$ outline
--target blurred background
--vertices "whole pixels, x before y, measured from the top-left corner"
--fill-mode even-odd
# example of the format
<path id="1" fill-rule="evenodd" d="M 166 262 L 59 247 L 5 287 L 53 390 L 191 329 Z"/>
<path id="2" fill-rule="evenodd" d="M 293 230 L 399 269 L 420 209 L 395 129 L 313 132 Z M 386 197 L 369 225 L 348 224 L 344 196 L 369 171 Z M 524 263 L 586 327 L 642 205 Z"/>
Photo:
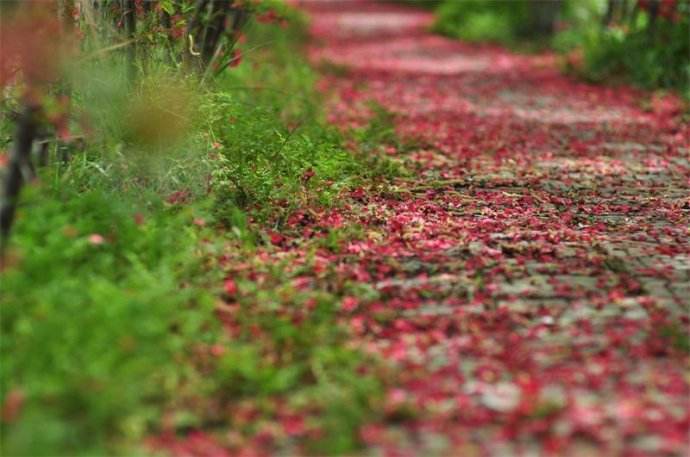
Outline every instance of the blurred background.
<path id="1" fill-rule="evenodd" d="M 554 50 L 567 58 L 567 69 L 591 81 L 628 82 L 647 88 L 666 88 L 680 90 L 686 97 L 690 96 L 688 85 L 690 78 L 690 3 L 684 0 L 411 0 L 406 3 L 434 10 L 433 29 L 441 34 L 471 42 L 494 42 L 522 51 Z"/>

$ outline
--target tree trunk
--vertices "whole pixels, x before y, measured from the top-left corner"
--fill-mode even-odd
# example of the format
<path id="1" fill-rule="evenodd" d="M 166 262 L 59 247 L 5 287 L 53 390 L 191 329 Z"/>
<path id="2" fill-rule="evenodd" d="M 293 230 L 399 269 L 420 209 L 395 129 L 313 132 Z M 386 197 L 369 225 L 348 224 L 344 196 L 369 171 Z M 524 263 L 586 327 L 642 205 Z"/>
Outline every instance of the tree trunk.
<path id="1" fill-rule="evenodd" d="M 183 54 L 183 64 L 186 69 L 190 69 L 194 67 L 193 62 L 198 55 L 196 47 L 200 38 L 200 32 L 203 16 L 207 7 L 209 0 L 197 0 L 194 12 L 188 24 L 183 38 L 185 44 Z"/>
<path id="2" fill-rule="evenodd" d="M 37 117 L 39 109 L 37 105 L 26 104 L 17 121 L 13 146 L 10 153 L 3 189 L 2 200 L 0 204 L 0 256 L 4 251 L 14 218 L 18 199 L 23 183 L 32 177 L 30 156 L 34 139 L 36 135 L 38 126 Z"/>
<path id="3" fill-rule="evenodd" d="M 560 13 L 562 4 L 562 0 L 532 0 L 529 2 L 530 12 L 530 35 L 537 36 L 550 36 L 555 32 L 556 22 Z"/>
<path id="4" fill-rule="evenodd" d="M 655 33 L 657 20 L 659 15 L 660 3 L 657 1 L 652 1 L 649 7 L 649 11 L 648 12 L 649 16 L 649 20 L 647 28 L 648 33 L 650 37 L 653 37 Z"/>
<path id="5" fill-rule="evenodd" d="M 215 53 L 219 42 L 225 27 L 225 23 L 229 7 L 229 2 L 216 0 L 211 2 L 211 10 L 208 22 L 205 30 L 201 57 L 204 68 L 210 64 L 213 59 Z"/>
<path id="6" fill-rule="evenodd" d="M 128 80 L 132 83 L 136 80 L 136 42 L 134 41 L 136 37 L 136 9 L 135 0 L 122 0 L 122 8 L 124 27 L 127 38 L 130 42 L 127 47 Z"/>

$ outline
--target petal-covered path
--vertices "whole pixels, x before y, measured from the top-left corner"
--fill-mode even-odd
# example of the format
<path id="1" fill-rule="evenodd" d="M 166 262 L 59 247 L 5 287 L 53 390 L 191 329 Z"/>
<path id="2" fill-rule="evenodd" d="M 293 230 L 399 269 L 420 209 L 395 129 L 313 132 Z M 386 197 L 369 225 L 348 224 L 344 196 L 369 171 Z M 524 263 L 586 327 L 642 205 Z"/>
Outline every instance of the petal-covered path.
<path id="1" fill-rule="evenodd" d="M 491 46 L 471 46 L 428 33 L 431 14 L 393 4 L 353 0 L 301 3 L 312 17 L 312 61 L 325 69 L 321 87 L 329 95 L 331 121 L 343 126 L 363 125 L 371 115 L 371 101 L 394 113 L 398 134 L 419 146 L 401 151 L 389 146 L 384 152 L 415 170 L 415 178 L 400 179 L 396 187 L 376 196 L 355 192 L 348 217 L 366 228 L 366 239 L 348 244 L 345 253 L 328 259 L 344 278 L 369 284 L 379 293 L 374 301 L 346 299 L 344 305 L 350 325 L 368 348 L 401 366 L 403 375 L 388 393 L 387 406 L 404 417 L 406 404 L 416 411 L 413 416 L 368 427 L 362 432 L 368 444 L 410 455 L 532 455 L 540 451 L 574 455 L 687 455 L 690 412 L 688 377 L 688 309 L 690 302 L 690 130 L 673 98 L 654 97 L 628 89 L 591 86 L 562 76 L 553 56 L 521 56 Z"/>

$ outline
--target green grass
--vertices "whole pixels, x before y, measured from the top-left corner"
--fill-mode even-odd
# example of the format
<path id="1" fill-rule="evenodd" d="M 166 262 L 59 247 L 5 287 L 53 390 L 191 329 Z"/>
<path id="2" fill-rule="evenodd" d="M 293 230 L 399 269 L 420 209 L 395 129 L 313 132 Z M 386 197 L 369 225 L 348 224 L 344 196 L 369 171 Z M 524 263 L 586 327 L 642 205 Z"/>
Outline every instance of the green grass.
<path id="1" fill-rule="evenodd" d="M 339 194 L 370 179 L 384 179 L 399 172 L 399 166 L 345 149 L 343 135 L 325 123 L 314 87 L 315 75 L 299 54 L 303 19 L 293 15 L 289 28 L 251 24 L 242 65 L 201 86 L 195 78 L 182 78 L 160 61 L 148 62 L 148 74 L 130 88 L 118 57 L 82 65 L 73 76 L 72 103 L 90 119 L 88 126 L 73 120 L 74 130 L 90 134 L 85 150 L 74 150 L 69 164 L 54 163 L 41 171 L 40 180 L 25 188 L 1 280 L 0 404 L 21 403 L 1 423 L 0 449 L 3 455 L 60 455 L 147 454 L 141 440 L 162 430 L 162 415 L 172 415 L 168 425 L 179 435 L 196 428 L 225 435 L 229 429 L 250 437 L 258 431 L 216 411 L 250 401 L 266 420 L 277 420 L 276 404 L 283 403 L 305 415 L 317 434 L 299 438 L 298 444 L 319 454 L 348 453 L 359 448 L 358 427 L 372 418 L 381 387 L 372 371 L 378 364 L 348 344 L 348 333 L 337 321 L 342 292 L 317 284 L 313 291 L 297 291 L 289 284 L 298 273 L 282 265 L 262 264 L 254 267 L 268 279 L 260 282 L 249 276 L 238 277 L 239 333 L 231 338 L 221 330 L 214 308 L 221 296 L 225 266 L 218 259 L 228 253 L 250 259 L 267 240 L 266 229 L 279 230 L 286 215 L 297 206 L 337 206 Z M 377 121 L 357 135 L 357 140 L 372 145 L 381 135 L 391 139 L 391 123 Z M 0 124 L 0 144 L 7 147 L 12 129 L 6 117 Z M 344 229 L 325 242 L 334 251 L 350 231 Z M 222 345 L 223 356 L 208 358 L 208 347 Z M 315 239 L 313 250 L 324 241 Z"/>
<path id="2" fill-rule="evenodd" d="M 361 183 L 394 175 L 400 172 L 390 163 L 368 154 L 357 154 L 345 148 L 342 134 L 333 126 L 327 125 L 323 117 L 320 96 L 314 91 L 315 73 L 302 59 L 294 46 L 304 39 L 301 27 L 291 27 L 286 30 L 273 27 L 254 27 L 252 40 L 258 44 L 249 50 L 249 58 L 261 64 L 242 66 L 235 71 L 226 73 L 218 82 L 217 90 L 210 98 L 206 106 L 210 127 L 210 134 L 218 147 L 218 158 L 212 175 L 219 217 L 231 207 L 247 208 L 259 219 L 278 221 L 293 210 L 306 204 L 333 205 L 343 191 Z"/>

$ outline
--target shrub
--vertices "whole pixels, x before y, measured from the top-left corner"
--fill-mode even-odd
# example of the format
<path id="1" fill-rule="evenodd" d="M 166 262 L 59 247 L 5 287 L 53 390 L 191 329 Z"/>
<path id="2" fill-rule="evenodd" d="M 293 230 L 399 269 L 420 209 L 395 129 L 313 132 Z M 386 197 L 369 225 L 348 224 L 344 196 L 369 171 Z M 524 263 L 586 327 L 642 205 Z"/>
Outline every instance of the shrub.
<path id="1" fill-rule="evenodd" d="M 2 426 L 2 449 L 4 455 L 87 455 L 117 449 L 127 441 L 139 439 L 157 418 L 164 404 L 185 383 L 193 382 L 195 376 L 188 359 L 193 343 L 212 337 L 209 316 L 211 297 L 200 284 L 188 283 L 198 271 L 194 254 L 195 234 L 179 220 L 186 216 L 158 210 L 135 216 L 131 201 L 97 188 L 81 192 L 65 181 L 58 187 L 36 185 L 24 199 L 26 204 L 18 220 L 15 243 L 20 248 L 14 254 L 17 267 L 2 272 L 2 336 L 0 347 L 3 362 L 0 368 L 2 397 L 21 395 L 25 403 L 16 417 Z"/>
<path id="2" fill-rule="evenodd" d="M 505 44 L 513 42 L 517 37 L 518 28 L 525 15 L 525 2 L 484 1 L 474 0 L 461 2 L 447 1 L 442 3 L 436 10 L 437 19 L 433 27 L 437 31 L 446 35 L 470 41 L 491 41 Z"/>
<path id="3" fill-rule="evenodd" d="M 583 74 L 591 80 L 598 81 L 609 79 L 626 79 L 644 88 L 671 88 L 680 90 L 690 98 L 690 64 L 688 60 L 690 53 L 690 5 L 678 3 L 679 13 L 674 19 L 659 17 L 652 28 L 650 24 L 650 15 L 646 13 L 640 14 L 634 24 L 629 27 L 615 25 L 588 34 L 583 46 L 584 60 Z"/>
<path id="4" fill-rule="evenodd" d="M 490 0 L 473 0 L 457 1 L 447 0 L 436 9 L 436 20 L 433 29 L 446 35 L 473 42 L 493 42 L 508 45 L 514 45 L 527 41 L 537 42 L 550 36 L 562 6 L 560 1 L 518 0 L 512 1 Z"/>

